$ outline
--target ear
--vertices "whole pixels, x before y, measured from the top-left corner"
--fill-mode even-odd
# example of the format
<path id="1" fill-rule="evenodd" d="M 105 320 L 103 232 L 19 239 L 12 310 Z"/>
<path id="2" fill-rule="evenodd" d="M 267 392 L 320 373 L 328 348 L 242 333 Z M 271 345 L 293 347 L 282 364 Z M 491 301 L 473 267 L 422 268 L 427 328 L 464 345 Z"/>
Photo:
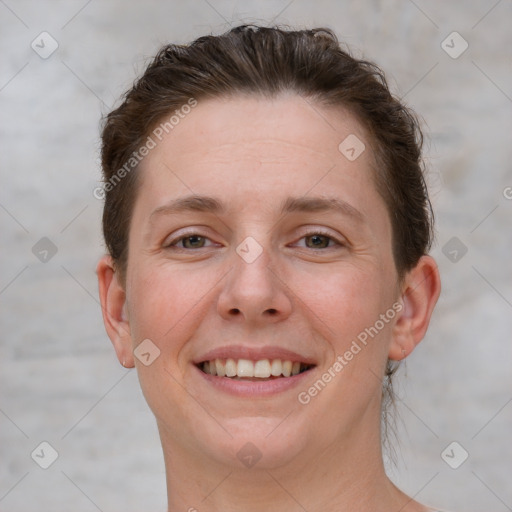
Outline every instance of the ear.
<path id="1" fill-rule="evenodd" d="M 119 281 L 119 275 L 110 256 L 104 256 L 100 260 L 97 266 L 97 273 L 99 288 L 99 292 L 102 310 L 104 324 L 108 335 L 114 347 L 120 363 L 125 367 L 130 368 L 134 367 L 134 362 L 132 344 L 130 332 L 129 320 L 126 313 L 126 295 L 125 290 Z"/>
<path id="2" fill-rule="evenodd" d="M 401 360 L 411 353 L 424 337 L 441 290 L 440 276 L 436 262 L 431 256 L 423 256 L 415 267 L 407 273 L 402 289 L 402 303 L 403 307 L 393 329 L 393 337 L 389 352 L 389 359 L 396 360 Z"/>

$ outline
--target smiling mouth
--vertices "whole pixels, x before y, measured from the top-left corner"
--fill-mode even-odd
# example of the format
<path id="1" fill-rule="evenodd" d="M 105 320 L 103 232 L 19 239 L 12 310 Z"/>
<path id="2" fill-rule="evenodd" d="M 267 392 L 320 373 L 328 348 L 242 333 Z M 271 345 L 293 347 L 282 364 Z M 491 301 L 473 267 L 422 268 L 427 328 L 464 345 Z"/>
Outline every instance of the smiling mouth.
<path id="1" fill-rule="evenodd" d="M 247 380 L 256 381 L 267 380 L 291 377 L 310 370 L 314 365 L 308 364 L 298 361 L 275 359 L 265 359 L 254 361 L 246 359 L 229 359 L 216 359 L 199 363 L 197 367 L 205 373 L 213 376 L 226 377 L 236 380 Z"/>

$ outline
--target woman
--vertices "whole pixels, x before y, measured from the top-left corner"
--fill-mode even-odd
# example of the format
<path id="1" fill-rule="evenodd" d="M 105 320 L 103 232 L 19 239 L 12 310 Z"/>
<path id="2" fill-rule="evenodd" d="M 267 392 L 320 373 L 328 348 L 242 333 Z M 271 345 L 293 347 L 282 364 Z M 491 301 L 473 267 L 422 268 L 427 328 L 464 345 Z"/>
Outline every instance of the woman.
<path id="1" fill-rule="evenodd" d="M 157 420 L 166 466 L 169 511 L 403 511 L 432 511 L 398 490 L 385 475 L 382 457 L 381 417 L 392 395 L 391 378 L 397 362 L 408 356 L 424 336 L 440 290 L 439 270 L 428 253 L 432 235 L 432 214 L 422 171 L 421 133 L 414 115 L 391 94 L 378 67 L 350 56 L 328 29 L 291 31 L 242 25 L 223 35 L 201 37 L 188 46 L 165 45 L 125 97 L 123 104 L 107 116 L 103 132 L 104 208 L 103 226 L 108 253 L 97 267 L 105 326 L 122 365 L 137 368 L 143 393 Z"/>

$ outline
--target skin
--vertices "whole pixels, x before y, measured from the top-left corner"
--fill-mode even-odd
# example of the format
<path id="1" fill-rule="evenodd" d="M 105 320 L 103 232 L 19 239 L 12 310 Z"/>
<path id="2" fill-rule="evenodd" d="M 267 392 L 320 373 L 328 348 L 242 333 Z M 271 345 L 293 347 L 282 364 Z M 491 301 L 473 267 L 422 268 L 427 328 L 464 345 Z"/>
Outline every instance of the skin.
<path id="1" fill-rule="evenodd" d="M 344 109 L 327 109 L 292 94 L 272 100 L 248 97 L 202 101 L 144 159 L 139 170 L 141 179 L 129 233 L 129 255 L 124 283 L 108 255 L 101 259 L 97 270 L 105 324 L 120 361 L 128 367 L 136 366 L 144 395 L 157 420 L 165 458 L 170 511 L 284 511 L 423 511 L 430 510 L 401 493 L 388 479 L 383 468 L 380 433 L 381 383 L 388 358 L 399 360 L 409 355 L 423 338 L 440 291 L 439 274 L 434 260 L 426 255 L 400 282 L 392 255 L 390 217 L 372 178 L 375 164 L 370 141 L 358 121 Z M 278 346 L 315 359 L 316 367 L 305 375 L 304 384 L 269 397 L 241 398 L 218 390 L 199 375 L 192 361 L 211 349 L 236 344 L 255 347 Z M 404 307 L 307 405 L 297 401 L 298 392 L 306 390 L 348 349 L 355 338 L 397 303 Z M 297 211 L 280 214 L 281 203 L 290 196 L 341 199 L 359 212 L 359 216 L 337 211 Z M 224 212 L 152 213 L 170 201 L 192 194 L 213 196 L 224 204 Z M 365 151 L 351 162 L 337 148 L 349 134 L 354 134 L 367 145 Z M 159 348 L 161 354 L 147 367 L 132 352 L 146 338 Z M 249 264 L 235 250 L 247 236 L 256 240 L 263 252 Z M 250 469 L 241 463 L 236 453 L 249 441 L 262 456 Z M 171 245 L 175 239 L 196 233 L 206 239 L 190 239 Z M 332 238 L 314 238 L 319 229 Z"/>

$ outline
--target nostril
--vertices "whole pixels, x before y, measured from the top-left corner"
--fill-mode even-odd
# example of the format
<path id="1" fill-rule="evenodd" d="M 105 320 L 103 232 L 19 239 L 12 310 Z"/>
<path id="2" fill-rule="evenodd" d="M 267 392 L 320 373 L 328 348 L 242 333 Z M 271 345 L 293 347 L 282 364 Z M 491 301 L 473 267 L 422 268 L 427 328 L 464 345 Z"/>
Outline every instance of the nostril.
<path id="1" fill-rule="evenodd" d="M 277 314 L 277 310 L 273 308 L 267 310 L 270 315 L 274 315 Z"/>

